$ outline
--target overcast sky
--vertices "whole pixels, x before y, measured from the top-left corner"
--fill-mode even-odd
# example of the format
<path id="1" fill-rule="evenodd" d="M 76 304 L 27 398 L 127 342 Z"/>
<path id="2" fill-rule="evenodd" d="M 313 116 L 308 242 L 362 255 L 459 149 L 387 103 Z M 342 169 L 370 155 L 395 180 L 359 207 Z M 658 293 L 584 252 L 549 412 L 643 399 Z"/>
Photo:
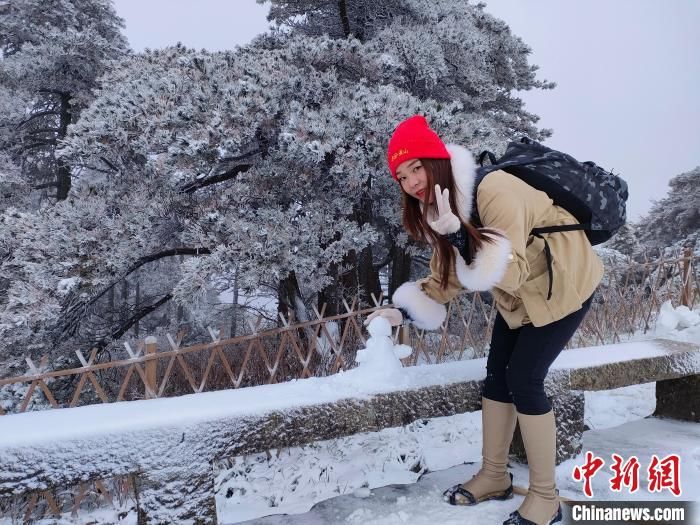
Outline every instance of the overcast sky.
<path id="1" fill-rule="evenodd" d="M 558 82 L 554 90 L 521 94 L 529 110 L 541 116 L 540 125 L 554 130 L 554 136 L 546 142 L 549 146 L 566 151 L 580 160 L 591 160 L 622 175 L 630 185 L 628 217 L 635 221 L 650 208 L 651 200 L 665 197 L 671 177 L 700 165 L 700 29 L 700 2 L 693 0 L 491 0 L 487 0 L 487 11 L 506 21 L 514 32 L 532 48 L 531 63 L 540 65 L 540 78 Z M 126 35 L 133 49 L 156 48 L 181 42 L 187 46 L 212 50 L 231 49 L 267 29 L 267 7 L 248 0 L 115 0 L 117 13 L 126 20 Z"/>

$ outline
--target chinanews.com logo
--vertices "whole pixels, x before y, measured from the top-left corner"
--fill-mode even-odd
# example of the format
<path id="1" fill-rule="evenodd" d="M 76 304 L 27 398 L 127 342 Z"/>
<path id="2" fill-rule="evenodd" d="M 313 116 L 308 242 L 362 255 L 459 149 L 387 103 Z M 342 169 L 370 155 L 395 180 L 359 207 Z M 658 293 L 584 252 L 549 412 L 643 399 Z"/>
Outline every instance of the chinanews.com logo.
<path id="1" fill-rule="evenodd" d="M 593 479 L 606 465 L 606 460 L 587 450 L 582 465 L 576 465 L 572 470 L 572 479 L 583 484 L 583 493 L 588 500 L 581 501 L 566 501 L 566 506 L 570 508 L 570 522 L 605 523 L 615 522 L 674 523 L 694 523 L 691 514 L 697 516 L 695 502 L 679 500 L 682 495 L 681 480 L 681 460 L 679 454 L 670 454 L 664 457 L 654 454 L 647 465 L 642 465 L 635 455 L 626 459 L 616 453 L 612 454 L 608 469 L 613 473 L 608 482 L 611 493 L 620 493 L 637 494 L 634 500 L 626 501 L 589 501 L 595 496 L 593 488 Z M 669 500 L 641 501 L 638 496 L 645 491 L 650 494 L 668 493 Z"/>

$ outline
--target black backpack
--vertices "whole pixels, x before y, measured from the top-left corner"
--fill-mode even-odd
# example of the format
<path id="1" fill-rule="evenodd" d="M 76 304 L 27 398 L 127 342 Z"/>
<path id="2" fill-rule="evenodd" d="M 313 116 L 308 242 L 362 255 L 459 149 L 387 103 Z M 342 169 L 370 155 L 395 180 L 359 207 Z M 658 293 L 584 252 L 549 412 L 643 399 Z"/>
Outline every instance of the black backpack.
<path id="1" fill-rule="evenodd" d="M 486 151 L 481 153 L 474 186 L 474 201 L 479 183 L 490 173 L 497 170 L 503 170 L 519 178 L 531 186 L 546 193 L 559 206 L 565 209 L 575 217 L 579 224 L 534 228 L 531 234 L 544 239 L 550 280 L 548 299 L 551 298 L 552 277 L 551 266 L 551 255 L 548 244 L 542 234 L 566 231 L 584 230 L 592 246 L 609 240 L 626 221 L 626 203 L 628 196 L 628 187 L 624 180 L 611 172 L 606 171 L 592 162 L 580 162 L 569 155 L 546 147 L 527 138 L 523 138 L 519 141 L 509 143 L 504 155 L 498 160 L 492 152 Z M 472 219 L 479 225 L 476 202 L 474 202 Z M 487 156 L 492 165 L 482 166 Z"/>

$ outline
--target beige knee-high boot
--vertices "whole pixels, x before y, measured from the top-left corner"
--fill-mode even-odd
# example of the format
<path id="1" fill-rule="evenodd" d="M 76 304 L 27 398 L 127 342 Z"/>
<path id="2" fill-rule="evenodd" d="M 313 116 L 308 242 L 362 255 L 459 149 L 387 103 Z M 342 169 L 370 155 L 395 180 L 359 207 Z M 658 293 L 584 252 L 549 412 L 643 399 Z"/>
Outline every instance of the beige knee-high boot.
<path id="1" fill-rule="evenodd" d="M 538 525 L 547 525 L 561 520 L 561 516 L 555 478 L 556 442 L 556 431 L 554 414 L 551 410 L 547 413 L 540 415 L 525 415 L 518 412 L 517 416 L 529 466 L 529 488 L 528 493 L 517 512 L 522 518 Z M 514 521 L 515 524 L 523 521 Z"/>
<path id="2" fill-rule="evenodd" d="M 512 477 L 507 471 L 508 454 L 517 419 L 514 405 L 510 403 L 503 403 L 482 397 L 482 466 L 478 473 L 470 480 L 461 485 L 457 485 L 445 492 L 446 500 L 453 504 L 468 505 L 491 499 L 506 499 L 512 497 Z M 471 494 L 471 498 L 463 492 Z"/>

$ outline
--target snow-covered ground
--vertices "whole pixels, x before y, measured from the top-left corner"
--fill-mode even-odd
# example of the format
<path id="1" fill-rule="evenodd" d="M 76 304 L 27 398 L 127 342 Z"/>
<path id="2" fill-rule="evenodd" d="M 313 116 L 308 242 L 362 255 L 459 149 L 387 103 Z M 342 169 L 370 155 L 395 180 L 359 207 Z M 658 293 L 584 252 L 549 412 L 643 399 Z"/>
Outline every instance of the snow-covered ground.
<path id="1" fill-rule="evenodd" d="M 381 488 L 350 491 L 343 495 L 319 503 L 308 513 L 293 515 L 278 515 L 246 521 L 246 525 L 313 525 L 346 524 L 381 525 L 429 525 L 500 524 L 522 501 L 521 495 L 504 502 L 490 502 L 473 507 L 453 507 L 443 501 L 441 495 L 445 488 L 468 479 L 478 470 L 480 455 L 479 413 L 459 417 L 462 421 L 431 421 L 437 427 L 459 427 L 463 431 L 454 435 L 460 440 L 442 446 L 438 444 L 428 452 L 434 461 L 439 462 L 439 457 L 449 461 L 450 451 L 462 458 L 469 456 L 469 463 L 427 473 L 414 483 L 397 480 L 392 484 Z M 644 470 L 653 454 L 663 457 L 672 453 L 680 453 L 682 461 L 681 478 L 682 500 L 700 500 L 700 424 L 655 419 L 637 419 L 640 414 L 649 414 L 654 408 L 654 385 L 642 385 L 586 396 L 593 409 L 587 408 L 586 418 L 595 429 L 584 433 L 583 448 L 610 462 L 611 453 L 618 453 L 626 459 L 635 454 Z M 593 478 L 594 500 L 673 500 L 668 491 L 652 494 L 645 490 L 645 474 L 641 474 L 642 489 L 633 494 L 612 492 L 609 488 L 610 471 L 604 470 Z M 557 482 L 562 496 L 583 500 L 580 483 L 573 480 L 572 469 L 583 462 L 581 457 L 560 464 L 557 469 Z M 516 484 L 527 487 L 527 468 L 514 462 L 511 467 Z M 221 523 L 235 523 L 240 516 L 230 507 L 223 505 L 219 507 Z M 617 407 L 612 413 L 595 413 L 602 408 L 606 409 Z"/>
<path id="2" fill-rule="evenodd" d="M 301 449 L 285 450 L 270 459 L 263 455 L 239 459 L 218 475 L 217 502 L 221 523 L 237 523 L 253 515 L 266 513 L 278 515 L 244 521 L 249 525 L 291 525 L 344 524 L 398 525 L 404 523 L 434 525 L 436 521 L 444 525 L 501 523 L 519 504 L 521 497 L 505 502 L 493 502 L 473 508 L 453 507 L 442 501 L 441 494 L 447 487 L 470 478 L 479 468 L 481 443 L 480 411 L 456 416 L 423 421 L 401 428 L 320 443 Z M 613 472 L 606 468 L 593 478 L 594 500 L 673 500 L 669 490 L 653 494 L 645 490 L 645 471 L 653 455 L 663 458 L 670 454 L 681 455 L 681 500 L 700 500 L 700 424 L 648 418 L 655 408 L 655 384 L 645 384 L 604 392 L 586 392 L 586 423 L 590 429 L 584 433 L 583 451 L 590 451 L 611 465 L 613 452 L 626 459 L 636 455 L 641 465 L 641 489 L 634 494 L 612 492 L 608 485 Z M 581 482 L 572 480 L 573 467 L 583 464 L 583 456 L 557 466 L 557 482 L 562 496 L 574 499 L 584 499 Z M 517 463 L 511 463 L 516 485 L 527 487 L 527 468 Z M 310 506 L 313 500 L 321 501 L 309 511 L 295 514 Z"/>
<path id="3" fill-rule="evenodd" d="M 451 507 L 442 501 L 440 494 L 447 487 L 470 477 L 479 468 L 481 441 L 480 412 L 416 422 L 408 426 L 317 443 L 308 446 L 225 460 L 216 465 L 217 508 L 220 524 L 250 521 L 254 524 L 307 524 L 364 523 L 380 525 L 442 521 L 444 525 L 468 523 L 499 523 L 518 505 L 519 497 L 507 502 L 494 502 L 468 509 Z M 606 461 L 606 466 L 593 480 L 595 499 L 673 499 L 668 491 L 651 494 L 645 490 L 645 471 L 653 454 L 662 458 L 673 453 L 681 455 L 681 499 L 694 500 L 700 498 L 700 424 L 644 418 L 653 412 L 655 404 L 653 383 L 606 392 L 586 393 L 586 422 L 590 430 L 584 433 L 584 451 L 590 450 Z M 48 434 L 36 428 L 51 428 L 53 432 L 64 437 L 114 431 L 113 425 L 135 427 L 154 424 L 154 418 L 179 420 L 200 417 L 204 399 L 208 418 L 238 410 L 248 413 L 314 400 L 318 402 L 390 389 L 377 383 L 376 369 L 366 363 L 355 370 L 327 378 L 313 378 L 288 384 L 256 387 L 254 397 L 246 394 L 254 389 L 209 393 L 175 398 L 86 407 L 11 416 L 12 432 L 0 432 L 0 446 L 40 441 Z M 663 308 L 656 335 L 700 344 L 700 317 L 697 313 L 669 307 Z M 640 459 L 642 489 L 635 494 L 610 492 L 608 485 L 612 453 Z M 573 467 L 583 464 L 583 455 L 560 465 L 556 471 L 562 496 L 582 499 L 582 483 L 572 480 Z M 484 373 L 470 362 L 431 366 L 431 371 L 439 371 L 439 381 L 445 383 Z M 90 513 L 83 513 L 74 521 L 68 515 L 61 523 L 117 523 L 116 513 L 103 509 Z M 412 367 L 391 381 L 396 386 L 416 386 L 427 379 L 418 373 L 424 367 Z M 517 485 L 527 486 L 527 469 L 519 464 L 512 465 Z M 632 346 L 630 351 L 641 356 L 655 349 L 643 342 Z M 71 420 L 37 426 L 30 420 L 49 417 Z M 566 367 L 576 363 L 581 351 L 565 352 Z M 129 417 L 101 418 L 109 410 L 133 413 Z M 289 396 L 274 395 L 273 389 L 286 389 L 296 393 Z M 119 523 L 135 522 L 134 512 L 129 512 Z M 167 408 L 167 403 L 178 403 L 178 412 Z M 0 525 L 8 525 L 11 521 L 0 518 Z"/>

